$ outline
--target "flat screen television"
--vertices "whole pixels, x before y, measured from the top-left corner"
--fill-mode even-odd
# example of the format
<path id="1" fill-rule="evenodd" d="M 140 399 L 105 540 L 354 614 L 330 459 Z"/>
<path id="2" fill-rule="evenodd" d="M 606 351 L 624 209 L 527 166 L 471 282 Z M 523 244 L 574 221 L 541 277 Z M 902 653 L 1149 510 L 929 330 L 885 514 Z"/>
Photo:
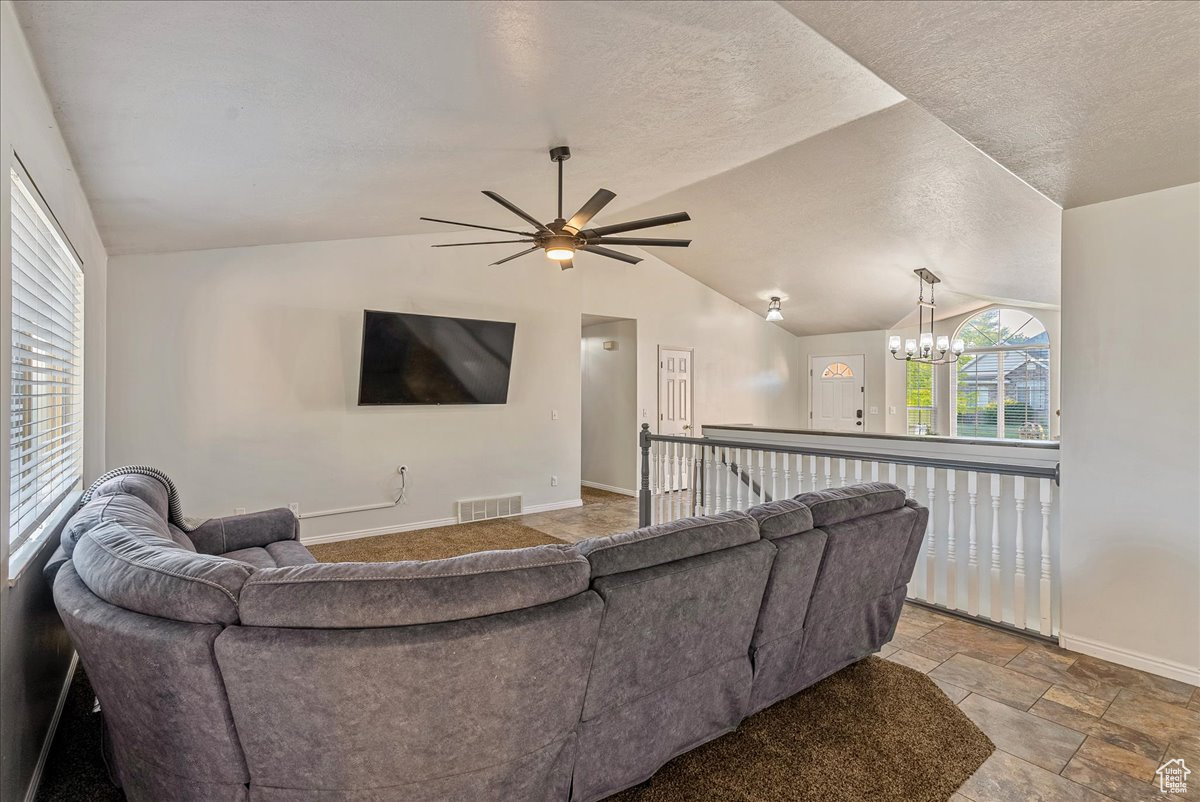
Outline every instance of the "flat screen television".
<path id="1" fill-rule="evenodd" d="M 365 310 L 364 318 L 358 405 L 505 404 L 507 397 L 516 323 Z"/>

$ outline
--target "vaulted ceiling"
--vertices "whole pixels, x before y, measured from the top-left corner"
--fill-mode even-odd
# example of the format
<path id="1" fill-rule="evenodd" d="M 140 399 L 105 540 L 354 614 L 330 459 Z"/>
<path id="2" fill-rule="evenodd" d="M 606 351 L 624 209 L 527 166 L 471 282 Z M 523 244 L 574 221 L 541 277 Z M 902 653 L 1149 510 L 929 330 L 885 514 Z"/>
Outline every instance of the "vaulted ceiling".
<path id="1" fill-rule="evenodd" d="M 911 312 L 915 267 L 929 266 L 945 278 L 943 297 L 961 306 L 997 298 L 1057 304 L 1060 204 L 1095 200 L 1195 180 L 1196 147 L 1180 144 L 1200 118 L 1185 37 L 1200 30 L 1200 4 L 1031 4 L 1004 15 L 999 4 L 699 2 L 328 2 L 18 2 L 17 10 L 110 254 L 151 252 L 440 231 L 421 214 L 509 227 L 517 221 L 478 192 L 492 188 L 540 217 L 553 217 L 554 173 L 547 147 L 570 144 L 565 205 L 573 210 L 601 185 L 619 194 L 596 222 L 686 208 L 694 222 L 645 233 L 692 237 L 692 248 L 655 254 L 759 313 L 772 293 L 786 296 L 784 325 L 797 334 L 883 328 Z M 463 250 L 490 261 L 510 252 L 497 246 Z M 1133 12 L 1095 11 L 1107 5 L 1138 6 Z M 474 239 L 450 228 L 446 241 Z"/>

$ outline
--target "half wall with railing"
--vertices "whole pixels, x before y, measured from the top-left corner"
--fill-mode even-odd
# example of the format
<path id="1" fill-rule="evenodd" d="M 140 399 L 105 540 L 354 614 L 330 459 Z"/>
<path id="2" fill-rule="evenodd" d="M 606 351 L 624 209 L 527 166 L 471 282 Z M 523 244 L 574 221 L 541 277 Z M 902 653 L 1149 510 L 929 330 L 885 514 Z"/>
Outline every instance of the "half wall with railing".
<path id="1" fill-rule="evenodd" d="M 831 433 L 743 426 L 705 426 L 702 438 L 655 435 L 644 424 L 640 437 L 641 454 L 640 523 L 646 525 L 729 510 L 743 510 L 762 503 L 807 492 L 871 481 L 891 482 L 931 510 L 922 554 L 909 587 L 909 598 L 1054 638 L 1059 632 L 1059 511 L 1057 443 Z"/>

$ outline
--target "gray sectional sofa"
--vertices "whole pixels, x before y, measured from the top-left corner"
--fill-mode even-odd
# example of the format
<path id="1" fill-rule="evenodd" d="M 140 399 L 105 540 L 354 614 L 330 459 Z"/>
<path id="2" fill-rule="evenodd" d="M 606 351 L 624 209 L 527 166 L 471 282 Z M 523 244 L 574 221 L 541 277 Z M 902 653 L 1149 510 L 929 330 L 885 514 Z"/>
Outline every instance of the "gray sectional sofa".
<path id="1" fill-rule="evenodd" d="M 671 758 L 737 727 L 743 718 L 876 651 L 892 634 L 922 540 L 928 513 L 893 485 L 867 484 L 799 496 L 739 512 L 688 519 L 575 544 L 479 553 L 437 561 L 370 564 L 318 564 L 297 540 L 297 524 L 287 509 L 214 520 L 188 534 L 168 523 L 167 488 L 149 476 L 124 476 L 102 485 L 63 530 L 61 552 L 47 568 L 59 610 L 103 708 L 114 774 L 131 800 L 381 801 L 492 800 L 519 802 L 593 802 L 646 779 Z"/>

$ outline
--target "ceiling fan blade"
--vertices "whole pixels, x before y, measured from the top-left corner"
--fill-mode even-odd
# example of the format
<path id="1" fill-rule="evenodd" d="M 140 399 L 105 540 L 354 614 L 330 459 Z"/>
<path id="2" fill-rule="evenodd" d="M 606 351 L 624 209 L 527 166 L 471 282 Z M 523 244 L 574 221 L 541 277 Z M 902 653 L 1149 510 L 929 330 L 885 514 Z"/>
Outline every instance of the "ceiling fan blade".
<path id="1" fill-rule="evenodd" d="M 488 266 L 496 266 L 525 255 L 540 249 L 537 245 L 533 247 L 492 263 Z"/>
<path id="2" fill-rule="evenodd" d="M 580 235 L 587 239 L 618 233 L 687 221 L 692 218 L 685 212 L 681 212 L 639 220 L 599 227 L 580 232 Z"/>
<path id="3" fill-rule="evenodd" d="M 435 248 L 454 247 L 472 245 L 497 244 L 522 243 L 533 242 L 533 240 L 507 240 L 505 241 L 494 241 L 472 242 L 462 243 L 440 244 L 430 246 Z"/>
<path id="4" fill-rule="evenodd" d="M 484 190 L 483 194 L 503 206 L 507 209 L 535 227 L 538 231 L 545 232 L 551 232 L 546 226 L 521 209 L 493 191 Z"/>
<path id="5" fill-rule="evenodd" d="M 601 188 L 569 219 L 563 228 L 572 232 L 578 232 L 601 210 L 617 196 L 609 190 Z"/>
<path id="6" fill-rule="evenodd" d="M 561 270 L 571 269 L 574 267 L 572 259 L 567 259 L 565 260 L 561 260 L 559 263 Z"/>
<path id="7" fill-rule="evenodd" d="M 636 264 L 643 260 L 620 252 L 595 245 L 585 245 L 578 248 L 580 250 L 604 256 L 631 264 Z"/>
<path id="8" fill-rule="evenodd" d="M 588 244 L 611 245 L 644 246 L 677 247 L 689 247 L 691 240 L 677 239 L 637 238 L 609 237 L 603 237 L 598 239 L 588 240 Z"/>
<path id="9" fill-rule="evenodd" d="M 502 228 L 460 222 L 426 217 L 420 217 L 421 220 L 434 222 L 480 229 L 497 231 L 524 236 L 533 236 L 528 232 L 524 232 Z"/>

